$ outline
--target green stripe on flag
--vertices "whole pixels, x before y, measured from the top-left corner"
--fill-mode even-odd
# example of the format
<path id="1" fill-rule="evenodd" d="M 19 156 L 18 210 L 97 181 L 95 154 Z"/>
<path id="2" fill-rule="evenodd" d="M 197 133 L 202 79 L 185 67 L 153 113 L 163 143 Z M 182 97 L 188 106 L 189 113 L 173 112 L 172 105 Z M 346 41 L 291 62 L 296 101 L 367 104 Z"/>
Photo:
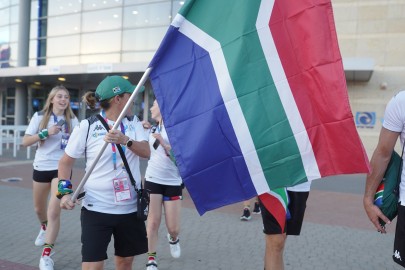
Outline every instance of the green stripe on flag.
<path id="1" fill-rule="evenodd" d="M 287 209 L 288 205 L 288 201 L 289 201 L 287 192 L 286 188 L 278 188 L 274 189 L 269 193 L 279 199 L 280 203 L 282 203 L 285 209 Z"/>
<path id="2" fill-rule="evenodd" d="M 379 191 L 375 194 L 374 199 L 375 200 L 381 197 L 382 199 L 383 195 L 383 192 L 385 191 L 382 190 L 380 191 Z"/>
<path id="3" fill-rule="evenodd" d="M 300 182 L 304 182 L 306 177 L 298 147 L 276 88 L 266 61 L 256 29 L 256 21 L 261 1 L 233 0 L 206 0 L 187 2 L 194 7 L 187 13 L 189 5 L 185 7 L 179 12 L 189 21 L 220 42 L 241 109 L 243 113 L 259 158 L 266 180 L 271 188 L 297 184 L 298 183 L 287 182 L 291 179 L 300 179 Z M 201 16 L 198 11 L 202 10 L 211 16 Z"/>

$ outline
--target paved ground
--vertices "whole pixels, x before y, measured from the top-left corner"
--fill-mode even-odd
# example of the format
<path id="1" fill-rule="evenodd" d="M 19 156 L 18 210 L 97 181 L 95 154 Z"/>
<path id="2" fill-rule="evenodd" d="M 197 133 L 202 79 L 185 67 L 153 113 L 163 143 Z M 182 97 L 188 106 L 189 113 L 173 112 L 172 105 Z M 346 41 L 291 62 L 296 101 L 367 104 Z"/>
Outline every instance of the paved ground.
<path id="1" fill-rule="evenodd" d="M 364 177 L 350 176 L 348 177 L 336 177 L 314 182 L 308 203 L 308 207 L 301 236 L 288 238 L 285 254 L 286 269 L 336 270 L 359 269 L 402 269 L 391 260 L 395 223 L 390 226 L 388 235 L 381 235 L 372 228 L 362 208 L 362 193 L 364 185 Z M 262 225 L 260 216 L 254 216 L 250 222 L 240 222 L 241 204 L 233 205 L 210 212 L 201 217 L 197 213 L 187 193 L 182 211 L 181 232 L 182 255 L 181 259 L 172 259 L 165 239 L 166 231 L 163 223 L 160 230 L 160 240 L 158 250 L 159 265 L 161 270 L 189 269 L 200 270 L 230 269 L 234 270 L 263 269 L 264 239 L 261 229 Z M 41 248 L 34 246 L 34 240 L 39 228 L 32 206 L 32 160 L 26 160 L 25 150 L 23 148 L 14 160 L 6 149 L 0 160 L 0 179 L 21 178 L 22 181 L 8 182 L 0 181 L 0 203 L 1 207 L 0 218 L 0 269 L 21 270 L 38 269 L 38 265 Z M 62 215 L 62 227 L 57 241 L 54 256 L 56 270 L 81 269 L 79 209 L 73 211 L 64 211 Z M 146 257 L 143 255 L 136 257 L 133 270 L 144 269 Z M 75 167 L 74 178 L 80 180 L 83 173 L 83 163 L 79 161 Z M 105 269 L 114 269 L 113 254 L 111 248 Z"/>

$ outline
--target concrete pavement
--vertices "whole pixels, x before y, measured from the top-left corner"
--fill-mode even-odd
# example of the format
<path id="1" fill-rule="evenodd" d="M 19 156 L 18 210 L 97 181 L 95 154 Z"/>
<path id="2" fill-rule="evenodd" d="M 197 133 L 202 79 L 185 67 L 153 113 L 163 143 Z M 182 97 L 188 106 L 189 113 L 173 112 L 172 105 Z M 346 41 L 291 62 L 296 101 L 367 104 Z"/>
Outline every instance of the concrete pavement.
<path id="1" fill-rule="evenodd" d="M 374 230 L 363 211 L 361 193 L 365 181 L 360 177 L 347 177 L 313 182 L 301 236 L 288 238 L 285 253 L 286 269 L 338 270 L 355 269 L 402 269 L 391 260 L 395 223 L 388 228 L 389 234 L 381 235 Z M 228 206 L 208 213 L 201 217 L 197 213 L 189 197 L 186 193 L 182 211 L 181 234 L 182 257 L 178 259 L 171 258 L 168 244 L 165 238 L 166 232 L 164 224 L 161 225 L 158 252 L 159 270 L 192 269 L 198 270 L 229 269 L 235 270 L 256 269 L 263 269 L 264 239 L 260 215 L 255 215 L 249 222 L 241 222 L 238 217 L 242 214 L 241 204 Z M 32 203 L 32 160 L 25 160 L 25 151 L 21 151 L 15 160 L 6 152 L 0 159 L 0 179 L 21 178 L 23 181 L 6 182 L 0 181 L 0 229 L 0 269 L 21 270 L 37 269 L 42 248 L 34 246 L 34 241 L 39 229 L 38 222 L 34 213 Z M 80 211 L 79 207 L 72 211 L 63 211 L 61 228 L 53 256 L 56 270 L 80 269 L 81 261 L 80 248 Z M 136 257 L 133 270 L 145 269 L 146 255 Z M 111 242 L 105 269 L 114 269 L 112 244 Z M 75 167 L 74 178 L 80 180 L 83 173 L 83 162 L 78 162 Z"/>

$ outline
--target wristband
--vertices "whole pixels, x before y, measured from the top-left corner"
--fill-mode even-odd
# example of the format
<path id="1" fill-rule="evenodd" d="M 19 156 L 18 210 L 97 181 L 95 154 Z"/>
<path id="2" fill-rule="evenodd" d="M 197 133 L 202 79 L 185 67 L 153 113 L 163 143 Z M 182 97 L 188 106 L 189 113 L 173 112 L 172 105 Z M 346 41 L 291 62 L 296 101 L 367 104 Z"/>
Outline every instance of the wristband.
<path id="1" fill-rule="evenodd" d="M 56 196 L 59 200 L 60 199 L 65 195 L 73 193 L 72 186 L 72 184 L 70 180 L 66 180 L 62 179 L 58 181 L 58 190 Z"/>
<path id="2" fill-rule="evenodd" d="M 48 130 L 46 129 L 42 129 L 44 130 L 40 130 L 42 131 L 38 133 L 38 135 L 41 140 L 45 140 L 49 135 Z"/>

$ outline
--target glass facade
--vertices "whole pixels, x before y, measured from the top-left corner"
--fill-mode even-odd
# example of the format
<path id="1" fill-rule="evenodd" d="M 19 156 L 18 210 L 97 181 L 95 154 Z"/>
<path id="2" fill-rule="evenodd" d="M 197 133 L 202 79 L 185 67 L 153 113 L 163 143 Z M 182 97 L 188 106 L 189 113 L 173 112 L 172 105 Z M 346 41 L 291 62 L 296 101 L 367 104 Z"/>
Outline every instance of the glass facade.
<path id="1" fill-rule="evenodd" d="M 18 23 L 18 8 L 17 1 L 5 0 L 0 0 L 0 68 L 7 68 L 16 64 L 16 57 L 18 33 L 17 29 Z"/>
<path id="2" fill-rule="evenodd" d="M 150 62 L 168 28 L 174 16 L 185 1 L 163 0 L 31 0 L 30 22 L 28 52 L 29 56 L 28 66 L 69 66 L 89 64 L 141 63 L 145 65 Z M 0 0 L 0 49 L 1 55 L 0 62 L 1 68 L 17 67 L 19 21 L 19 0 Z M 1 113 L 0 120 L 1 124 L 12 124 L 13 116 L 9 113 L 15 109 L 15 99 L 14 88 L 5 91 L 0 88 Z M 28 110 L 29 114 L 42 109 L 44 101 L 49 91 L 54 85 L 42 85 L 29 90 Z M 134 113 L 141 118 L 144 108 L 149 108 L 154 99 L 151 86 L 147 85 L 144 93 L 138 95 L 135 102 Z M 79 99 L 83 91 L 92 89 L 75 89 L 69 88 L 76 112 L 80 111 Z"/>
<path id="3" fill-rule="evenodd" d="M 62 0 L 31 0 L 31 9 L 30 39 L 29 48 L 29 66 L 52 65 L 70 65 L 103 62 L 117 63 L 122 62 L 149 62 L 161 41 L 172 19 L 184 1 L 162 0 Z M 18 0 L 0 0 L 0 46 L 1 54 L 0 63 L 2 68 L 16 65 L 17 61 L 19 12 Z"/>
<path id="4" fill-rule="evenodd" d="M 31 17 L 29 66 L 42 65 L 70 65 L 107 62 L 111 63 L 130 62 L 149 62 L 160 43 L 173 17 L 184 2 L 169 0 L 102 0 L 78 0 L 74 1 L 58 0 L 33 0 L 31 7 Z"/>

